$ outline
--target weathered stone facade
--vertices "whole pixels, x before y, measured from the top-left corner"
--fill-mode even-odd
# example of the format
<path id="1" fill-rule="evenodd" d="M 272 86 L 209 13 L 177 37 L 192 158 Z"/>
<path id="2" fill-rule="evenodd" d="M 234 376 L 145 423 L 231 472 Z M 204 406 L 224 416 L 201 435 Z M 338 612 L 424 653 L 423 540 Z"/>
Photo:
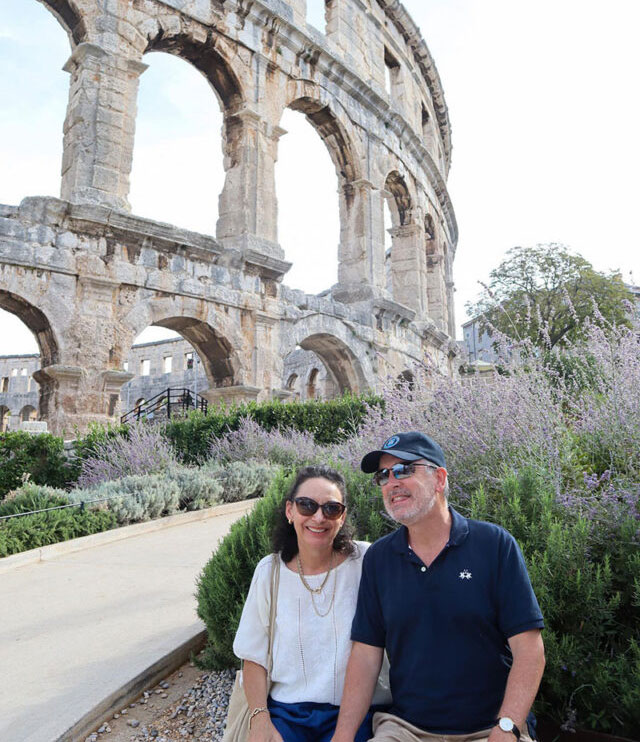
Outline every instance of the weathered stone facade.
<path id="1" fill-rule="evenodd" d="M 415 24 L 397 0 L 326 0 L 327 35 L 306 24 L 306 0 L 42 0 L 68 31 L 72 53 L 65 68 L 70 76 L 70 94 L 64 129 L 61 199 L 27 198 L 18 207 L 0 206 L 0 306 L 18 315 L 35 335 L 41 348 L 40 413 L 54 432 L 64 432 L 118 416 L 120 389 L 131 376 L 122 366 L 138 333 L 151 323 L 178 331 L 201 355 L 210 400 L 291 398 L 284 360 L 295 349 L 315 352 L 335 392 L 375 389 L 383 378 L 402 374 L 429 353 L 449 371 L 455 354 L 452 267 L 457 237 L 455 217 L 446 187 L 451 151 L 449 119 L 437 70 Z M 185 58 L 207 77 L 222 107 L 225 179 L 215 239 L 130 215 L 127 201 L 135 125 L 138 81 L 145 68 L 144 53 L 161 50 Z M 281 282 L 289 266 L 277 241 L 274 171 L 284 109 L 302 110 L 325 143 L 335 165 L 339 188 L 341 229 L 337 285 L 318 297 L 290 289 Z M 393 218 L 389 282 L 385 270 L 383 205 L 386 198 Z"/>

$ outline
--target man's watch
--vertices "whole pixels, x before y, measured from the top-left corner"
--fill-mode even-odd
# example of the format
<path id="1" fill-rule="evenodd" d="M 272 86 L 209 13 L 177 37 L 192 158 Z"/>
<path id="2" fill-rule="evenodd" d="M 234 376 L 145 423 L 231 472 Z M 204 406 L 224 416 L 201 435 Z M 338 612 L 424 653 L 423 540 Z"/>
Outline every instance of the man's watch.
<path id="1" fill-rule="evenodd" d="M 517 741 L 519 742 L 520 738 L 520 731 L 512 719 L 509 717 L 504 716 L 499 718 L 496 723 L 502 731 L 506 732 L 510 732 L 514 734 Z"/>

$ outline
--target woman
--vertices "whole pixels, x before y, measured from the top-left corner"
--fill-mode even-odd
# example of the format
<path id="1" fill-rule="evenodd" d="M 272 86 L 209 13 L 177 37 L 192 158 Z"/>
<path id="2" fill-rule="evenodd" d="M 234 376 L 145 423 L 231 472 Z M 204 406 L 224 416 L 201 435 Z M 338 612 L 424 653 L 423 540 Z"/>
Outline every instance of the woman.
<path id="1" fill-rule="evenodd" d="M 234 653 L 244 661 L 243 682 L 249 708 L 252 714 L 249 742 L 329 742 L 334 731 L 343 690 L 345 671 L 350 649 L 350 629 L 356 603 L 363 555 L 369 544 L 353 541 L 346 525 L 346 490 L 343 476 L 328 467 L 310 466 L 301 470 L 286 498 L 280 521 L 273 534 L 274 551 L 281 553 L 281 563 L 273 653 L 272 685 L 267 698 L 267 670 L 269 607 L 272 556 L 265 557 L 257 565 L 234 642 Z M 364 742 L 371 737 L 371 712 L 359 730 L 355 742 Z"/>

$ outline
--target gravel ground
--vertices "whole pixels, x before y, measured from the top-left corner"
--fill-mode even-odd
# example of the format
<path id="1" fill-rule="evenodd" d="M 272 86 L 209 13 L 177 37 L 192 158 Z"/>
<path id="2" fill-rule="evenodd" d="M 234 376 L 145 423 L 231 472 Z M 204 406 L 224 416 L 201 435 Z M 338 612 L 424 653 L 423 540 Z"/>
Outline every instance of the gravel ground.
<path id="1" fill-rule="evenodd" d="M 220 742 L 225 722 L 229 696 L 233 686 L 235 671 L 203 672 L 196 669 L 192 663 L 188 663 L 153 688 L 146 691 L 127 708 L 121 709 L 100 725 L 98 731 L 86 737 L 85 742 L 183 742 L 187 740 L 195 742 Z"/>

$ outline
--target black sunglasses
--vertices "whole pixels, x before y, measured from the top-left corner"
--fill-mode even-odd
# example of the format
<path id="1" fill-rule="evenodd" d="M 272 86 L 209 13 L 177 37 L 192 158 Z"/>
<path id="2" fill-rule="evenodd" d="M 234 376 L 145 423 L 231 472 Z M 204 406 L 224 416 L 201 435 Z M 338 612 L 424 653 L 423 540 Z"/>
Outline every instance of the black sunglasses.
<path id="1" fill-rule="evenodd" d="M 436 470 L 441 467 L 427 463 L 407 462 L 409 463 L 397 463 L 390 467 L 381 469 L 375 472 L 372 479 L 374 484 L 380 486 L 387 484 L 391 472 L 393 472 L 394 478 L 400 480 L 405 479 L 415 474 L 415 466 L 422 466 Z"/>
<path id="2" fill-rule="evenodd" d="M 344 504 L 338 501 L 330 501 L 326 502 L 321 505 L 316 501 L 307 497 L 295 497 L 294 502 L 300 515 L 306 516 L 310 516 L 316 513 L 319 507 L 322 511 L 324 517 L 330 520 L 338 519 L 344 512 L 346 508 Z"/>

